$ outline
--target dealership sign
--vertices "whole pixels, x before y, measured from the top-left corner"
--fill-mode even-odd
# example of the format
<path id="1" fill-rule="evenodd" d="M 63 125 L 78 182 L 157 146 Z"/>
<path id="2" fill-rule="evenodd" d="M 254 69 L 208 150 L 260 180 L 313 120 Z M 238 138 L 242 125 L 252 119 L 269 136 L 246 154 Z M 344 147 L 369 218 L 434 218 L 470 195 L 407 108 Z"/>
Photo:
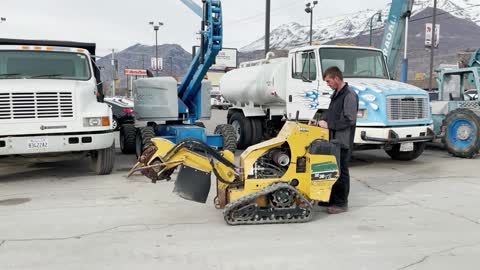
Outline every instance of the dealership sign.
<path id="1" fill-rule="evenodd" d="M 217 56 L 216 56 L 214 64 L 212 65 L 212 69 L 221 68 L 236 68 L 238 63 L 238 50 L 233 48 L 223 48 L 222 50 L 218 52 Z M 200 48 L 199 46 L 198 46 L 194 46 L 193 49 L 193 55 L 194 57 Z"/>
<path id="2" fill-rule="evenodd" d="M 125 69 L 124 72 L 125 75 L 142 76 L 147 76 L 147 71 L 144 69 Z"/>

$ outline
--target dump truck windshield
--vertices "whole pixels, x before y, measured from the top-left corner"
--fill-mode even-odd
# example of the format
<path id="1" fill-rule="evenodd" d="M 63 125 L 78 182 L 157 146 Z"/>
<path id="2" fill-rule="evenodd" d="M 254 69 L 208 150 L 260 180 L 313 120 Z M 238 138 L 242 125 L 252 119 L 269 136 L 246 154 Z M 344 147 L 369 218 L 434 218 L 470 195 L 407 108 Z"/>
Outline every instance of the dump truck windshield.
<path id="1" fill-rule="evenodd" d="M 89 80 L 91 77 L 88 58 L 85 54 L 64 52 L 32 51 L 0 51 L 0 79 L 13 79 L 17 78 L 26 79 L 53 79 L 80 80 Z"/>
<path id="2" fill-rule="evenodd" d="M 388 79 L 388 75 L 383 56 L 383 54 L 379 51 L 361 49 L 347 48 L 321 48 L 320 51 L 321 67 L 323 72 L 328 68 L 332 66 L 337 66 L 343 73 L 343 77 L 358 78 L 377 78 Z"/>

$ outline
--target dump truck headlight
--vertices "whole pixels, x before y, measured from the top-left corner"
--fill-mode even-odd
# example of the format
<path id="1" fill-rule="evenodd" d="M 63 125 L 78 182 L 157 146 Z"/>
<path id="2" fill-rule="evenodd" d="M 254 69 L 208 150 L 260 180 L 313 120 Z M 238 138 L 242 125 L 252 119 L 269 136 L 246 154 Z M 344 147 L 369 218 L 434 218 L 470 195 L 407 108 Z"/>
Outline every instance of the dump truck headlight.
<path id="1" fill-rule="evenodd" d="M 87 127 L 95 127 L 106 126 L 110 126 L 110 122 L 109 117 L 87 117 L 89 118 L 84 118 L 84 126 Z"/>

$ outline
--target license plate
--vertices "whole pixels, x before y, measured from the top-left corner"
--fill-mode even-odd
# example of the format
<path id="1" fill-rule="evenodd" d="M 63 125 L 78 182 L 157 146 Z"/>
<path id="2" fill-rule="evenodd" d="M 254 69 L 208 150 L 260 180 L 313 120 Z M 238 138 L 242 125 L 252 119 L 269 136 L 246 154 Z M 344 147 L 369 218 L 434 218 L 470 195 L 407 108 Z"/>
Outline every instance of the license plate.
<path id="1" fill-rule="evenodd" d="M 27 144 L 29 149 L 43 149 L 48 148 L 48 139 L 46 138 L 37 138 L 33 139 L 30 139 Z"/>
<path id="2" fill-rule="evenodd" d="M 400 146 L 400 151 L 403 152 L 409 152 L 414 150 L 414 143 L 412 142 L 408 142 L 410 143 L 402 143 Z"/>

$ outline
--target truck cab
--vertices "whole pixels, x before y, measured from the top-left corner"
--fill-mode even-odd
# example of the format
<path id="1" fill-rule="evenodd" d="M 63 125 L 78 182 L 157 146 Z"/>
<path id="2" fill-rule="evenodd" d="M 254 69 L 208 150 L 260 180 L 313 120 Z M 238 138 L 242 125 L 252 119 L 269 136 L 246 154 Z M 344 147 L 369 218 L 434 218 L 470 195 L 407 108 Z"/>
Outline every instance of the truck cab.
<path id="1" fill-rule="evenodd" d="M 94 64 L 94 57 L 90 52 L 94 52 L 94 44 L 45 41 L 17 40 L 0 40 L 0 126 L 0 157 L 32 159 L 46 161 L 55 161 L 88 156 L 92 158 L 94 171 L 98 174 L 109 174 L 112 170 L 114 162 L 114 136 L 112 128 L 112 112 L 110 107 L 102 102 L 103 96 L 100 86 L 98 69 Z"/>
<path id="2" fill-rule="evenodd" d="M 287 57 L 242 64 L 242 68 L 225 75 L 221 87 L 222 94 L 234 105 L 230 110 L 229 121 L 234 127 L 247 126 L 243 120 L 231 121 L 239 118 L 241 112 L 245 118 L 255 119 L 250 125 L 253 131 L 261 122 L 263 134 L 271 134 L 284 121 L 278 121 L 279 117 L 293 119 L 299 112 L 299 119 L 305 121 L 314 119 L 327 110 L 333 92 L 323 80 L 322 74 L 328 67 L 337 66 L 343 72 L 345 82 L 359 95 L 359 107 L 355 140 L 355 148 L 360 149 L 383 148 L 393 159 L 410 160 L 417 158 L 423 151 L 426 142 L 434 138 L 428 93 L 420 88 L 391 79 L 382 50 L 366 47 L 320 45 L 292 49 Z M 260 82 L 253 86 L 256 96 L 249 94 L 251 82 L 256 80 Z M 247 131 L 241 130 L 237 133 L 240 138 L 247 138 Z M 248 80 L 242 84 L 239 80 L 243 79 Z M 238 92 L 243 93 L 241 98 Z M 235 80 L 238 86 L 234 86 Z"/>

